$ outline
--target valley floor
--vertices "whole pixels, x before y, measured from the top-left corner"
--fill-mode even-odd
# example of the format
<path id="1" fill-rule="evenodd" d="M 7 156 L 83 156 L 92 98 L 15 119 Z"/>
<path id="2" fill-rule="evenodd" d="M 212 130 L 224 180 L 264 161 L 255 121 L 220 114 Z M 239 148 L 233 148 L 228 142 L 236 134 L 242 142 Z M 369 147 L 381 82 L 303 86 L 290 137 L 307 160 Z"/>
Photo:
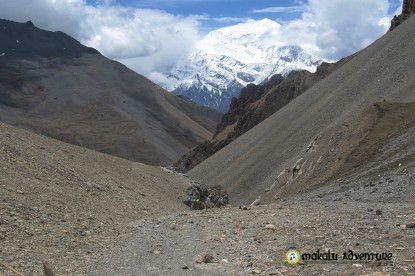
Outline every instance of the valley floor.
<path id="1" fill-rule="evenodd" d="M 408 128 L 384 145 L 379 153 L 361 163 L 352 163 L 354 169 L 343 174 L 336 180 L 329 180 L 322 187 L 281 200 L 269 205 L 232 207 L 200 211 L 190 211 L 182 202 L 186 198 L 185 191 L 189 184 L 189 179 L 158 167 L 150 167 L 66 144 L 0 123 L 0 260 L 26 275 L 42 275 L 42 261 L 48 260 L 57 275 L 326 275 L 415 275 L 415 163 L 413 142 L 415 127 Z M 296 265 L 288 265 L 284 255 L 292 246 L 302 253 L 330 252 L 338 255 L 338 261 L 305 260 Z M 343 253 L 350 250 L 356 253 L 379 253 L 392 254 L 391 261 L 343 260 Z M 206 254 L 214 258 L 207 263 L 195 262 Z M 0 275 L 15 275 L 8 270 L 0 266 Z M 367 156 L 364 147 L 358 147 L 358 154 Z"/>
<path id="2" fill-rule="evenodd" d="M 187 211 L 159 217 L 151 217 L 129 224 L 123 236 L 123 241 L 103 259 L 83 273 L 91 275 L 291 275 L 415 275 L 415 230 L 410 224 L 415 222 L 415 204 L 413 200 L 415 189 L 412 178 L 415 169 L 402 174 L 385 176 L 380 176 L 377 181 L 364 185 L 354 182 L 328 186 L 276 204 L 260 206 L 234 207 L 203 211 Z M 338 255 L 338 261 L 311 260 L 301 261 L 296 265 L 289 265 L 284 256 L 290 247 L 294 247 L 302 253 L 330 252 Z M 392 254 L 391 261 L 343 260 L 343 253 L 350 250 L 354 253 L 381 253 Z M 197 259 L 207 254 L 213 256 L 213 263 L 196 263 Z"/>

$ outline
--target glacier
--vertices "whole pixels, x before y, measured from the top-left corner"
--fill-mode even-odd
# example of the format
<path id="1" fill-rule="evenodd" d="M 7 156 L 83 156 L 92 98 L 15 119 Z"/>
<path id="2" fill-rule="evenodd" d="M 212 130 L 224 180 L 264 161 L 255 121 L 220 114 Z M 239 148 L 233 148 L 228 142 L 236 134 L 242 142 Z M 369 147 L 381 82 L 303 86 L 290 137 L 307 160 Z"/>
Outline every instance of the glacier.
<path id="1" fill-rule="evenodd" d="M 242 88 L 250 83 L 258 84 L 266 82 L 272 75 L 279 74 L 284 76 L 294 70 L 307 70 L 313 73 L 323 60 L 297 45 L 287 45 L 281 38 L 281 26 L 278 22 L 268 19 L 256 21 L 250 21 L 229 27 L 218 29 L 207 34 L 203 39 L 199 41 L 195 48 L 186 59 L 182 59 L 162 73 L 163 77 L 158 83 L 166 89 L 176 95 L 181 95 L 199 104 L 213 108 L 224 113 L 228 110 L 231 99 L 238 96 Z"/>

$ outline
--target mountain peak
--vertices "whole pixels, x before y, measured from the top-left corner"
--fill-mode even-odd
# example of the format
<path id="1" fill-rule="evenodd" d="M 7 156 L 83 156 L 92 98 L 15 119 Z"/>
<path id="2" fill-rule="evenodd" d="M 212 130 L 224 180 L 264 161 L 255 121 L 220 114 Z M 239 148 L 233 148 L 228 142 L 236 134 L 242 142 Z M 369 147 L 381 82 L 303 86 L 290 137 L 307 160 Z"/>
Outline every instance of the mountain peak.
<path id="1" fill-rule="evenodd" d="M 293 70 L 307 70 L 313 72 L 322 61 L 298 46 L 290 45 L 278 39 L 281 35 L 280 23 L 269 19 L 264 19 L 258 21 L 250 20 L 244 23 L 212 31 L 199 42 L 188 60 L 183 60 L 174 65 L 169 72 L 165 72 L 166 79 L 172 81 L 166 87 L 177 95 L 183 95 L 197 103 L 214 108 L 222 112 L 226 112 L 232 98 L 238 96 L 242 88 L 250 83 L 259 84 L 265 82 L 274 74 L 286 75 Z"/>
<path id="2" fill-rule="evenodd" d="M 28 21 L 24 24 L 29 27 L 35 27 L 35 26 L 31 20 Z"/>
<path id="3" fill-rule="evenodd" d="M 249 20 L 243 23 L 223 28 L 210 32 L 203 40 L 219 39 L 224 38 L 234 38 L 239 39 L 242 37 L 253 36 L 258 37 L 265 33 L 270 32 L 276 32 L 282 26 L 277 22 L 266 18 L 258 21 L 253 20 Z"/>
<path id="4" fill-rule="evenodd" d="M 265 18 L 257 21 L 253 21 L 253 24 L 259 26 L 270 26 L 274 27 L 279 26 L 277 27 L 282 26 L 277 22 L 268 18 Z"/>

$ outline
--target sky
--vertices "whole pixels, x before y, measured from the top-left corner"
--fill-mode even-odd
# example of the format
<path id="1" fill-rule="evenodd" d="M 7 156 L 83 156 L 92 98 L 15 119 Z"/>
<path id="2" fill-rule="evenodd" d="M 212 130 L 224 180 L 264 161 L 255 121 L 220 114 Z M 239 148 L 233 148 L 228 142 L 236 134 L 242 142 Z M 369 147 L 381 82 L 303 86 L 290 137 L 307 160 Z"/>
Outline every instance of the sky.
<path id="1" fill-rule="evenodd" d="M 86 45 L 96 48 L 105 56 L 120 61 L 139 73 L 148 76 L 155 72 L 162 72 L 181 59 L 185 59 L 195 49 L 197 42 L 209 32 L 219 28 L 240 24 L 249 20 L 260 20 L 266 18 L 276 21 L 281 24 L 281 31 L 276 40 L 283 41 L 288 45 L 305 46 L 314 49 L 314 54 L 325 60 L 334 61 L 351 54 L 365 47 L 385 33 L 389 26 L 392 15 L 400 13 L 402 0 L 12 0 L 0 0 L 0 18 L 23 22 L 30 20 L 39 28 L 54 31 L 63 31 L 74 37 Z"/>

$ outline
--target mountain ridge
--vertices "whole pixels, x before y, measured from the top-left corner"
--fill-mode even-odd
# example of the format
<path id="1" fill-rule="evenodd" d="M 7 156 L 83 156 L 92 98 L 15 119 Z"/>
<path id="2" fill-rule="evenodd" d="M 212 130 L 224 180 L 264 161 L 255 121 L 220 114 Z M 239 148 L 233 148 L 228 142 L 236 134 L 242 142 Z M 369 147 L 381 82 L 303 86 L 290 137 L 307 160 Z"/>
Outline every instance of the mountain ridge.
<path id="1" fill-rule="evenodd" d="M 132 160 L 154 165 L 168 165 L 189 149 L 210 138 L 220 116 L 217 112 L 207 112 L 206 108 L 199 107 L 192 103 L 176 97 L 144 77 L 134 72 L 118 62 L 108 59 L 60 32 L 49 32 L 38 29 L 29 23 L 17 23 L 0 19 L 0 37 L 8 37 L 0 42 L 0 49 L 6 53 L 0 57 L 0 120 L 10 124 L 15 125 L 71 143 Z M 41 48 L 46 44 L 50 45 L 50 53 Z M 39 34 L 39 41 L 31 42 Z"/>
<path id="2" fill-rule="evenodd" d="M 83 45 L 78 41 L 63 32 L 59 31 L 54 32 L 46 31 L 36 27 L 31 21 L 19 24 L 9 20 L 0 19 L 1 30 L 0 35 L 1 42 L 0 47 L 0 54 L 2 58 L 27 57 L 32 57 L 40 56 L 50 58 L 54 58 L 64 56 L 69 56 L 78 57 L 85 53 L 102 55 L 95 49 Z"/>

